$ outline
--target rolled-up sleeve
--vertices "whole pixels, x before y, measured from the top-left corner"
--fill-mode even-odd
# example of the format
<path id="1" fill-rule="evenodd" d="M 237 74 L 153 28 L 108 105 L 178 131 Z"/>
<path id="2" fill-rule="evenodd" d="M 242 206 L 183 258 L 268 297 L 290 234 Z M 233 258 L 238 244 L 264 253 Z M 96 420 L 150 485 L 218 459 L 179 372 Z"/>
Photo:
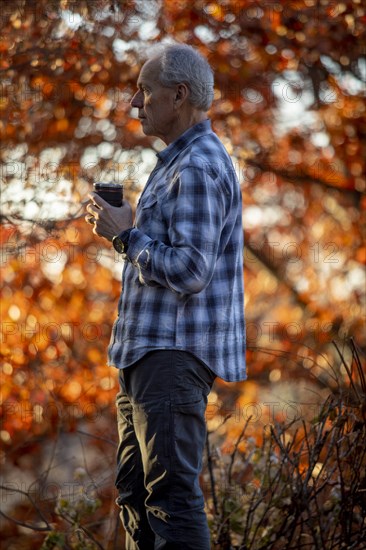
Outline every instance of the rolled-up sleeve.
<path id="1" fill-rule="evenodd" d="M 138 228 L 134 228 L 130 235 L 128 251 L 128 258 L 138 270 L 140 282 L 147 285 L 161 285 L 177 293 L 190 294 L 199 293 L 210 283 L 216 264 L 220 238 L 227 210 L 228 190 L 223 191 L 221 185 L 208 174 L 205 169 L 194 166 L 189 166 L 182 169 L 168 193 L 170 203 L 174 199 L 174 208 L 164 208 L 164 202 L 159 206 L 167 226 L 169 245 L 147 235 Z"/>

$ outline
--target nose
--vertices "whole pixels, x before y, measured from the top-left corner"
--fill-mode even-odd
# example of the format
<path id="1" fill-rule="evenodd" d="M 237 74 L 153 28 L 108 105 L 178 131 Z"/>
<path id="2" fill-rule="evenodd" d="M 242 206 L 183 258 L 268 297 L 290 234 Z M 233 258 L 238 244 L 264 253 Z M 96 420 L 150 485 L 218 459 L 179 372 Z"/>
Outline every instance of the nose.
<path id="1" fill-rule="evenodd" d="M 138 108 L 142 108 L 143 106 L 143 94 L 141 90 L 138 90 L 134 95 L 131 100 L 130 103 L 132 107 Z"/>

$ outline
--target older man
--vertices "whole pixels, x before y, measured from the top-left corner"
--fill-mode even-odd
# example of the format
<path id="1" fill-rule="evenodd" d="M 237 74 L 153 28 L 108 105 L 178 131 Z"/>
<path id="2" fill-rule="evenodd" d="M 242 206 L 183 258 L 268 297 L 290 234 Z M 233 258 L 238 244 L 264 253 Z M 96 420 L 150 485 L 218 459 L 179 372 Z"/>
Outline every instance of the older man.
<path id="1" fill-rule="evenodd" d="M 208 396 L 216 375 L 228 381 L 245 380 L 245 342 L 243 300 L 241 193 L 231 160 L 219 139 L 212 131 L 206 114 L 213 100 L 213 73 L 207 61 L 190 46 L 175 44 L 164 46 L 143 65 L 131 103 L 138 111 L 144 133 L 161 138 L 168 146 L 157 154 L 157 163 L 138 202 L 134 224 L 130 206 L 126 200 L 121 208 L 111 207 L 94 193 L 85 219 L 94 225 L 94 233 L 112 241 L 115 248 L 125 258 L 118 318 L 114 325 L 109 351 L 109 363 L 119 369 L 120 391 L 117 397 L 119 437 L 117 485 L 121 518 L 126 531 L 126 549 L 154 549 L 209 550 L 210 539 L 199 480 L 206 434 L 205 413 Z"/>

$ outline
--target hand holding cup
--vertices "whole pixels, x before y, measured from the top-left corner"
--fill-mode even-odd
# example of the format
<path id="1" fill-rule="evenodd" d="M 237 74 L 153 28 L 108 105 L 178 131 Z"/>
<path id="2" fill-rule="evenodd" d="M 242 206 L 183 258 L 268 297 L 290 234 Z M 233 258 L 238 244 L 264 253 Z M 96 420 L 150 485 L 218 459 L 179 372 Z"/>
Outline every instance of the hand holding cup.
<path id="1" fill-rule="evenodd" d="M 111 241 L 113 237 L 126 229 L 131 228 L 133 224 L 132 211 L 129 201 L 123 200 L 123 186 L 119 184 L 112 184 L 96 183 L 94 186 L 94 193 L 90 194 L 91 201 L 86 208 L 87 212 L 85 219 L 88 223 L 93 225 L 93 233 L 106 239 Z"/>

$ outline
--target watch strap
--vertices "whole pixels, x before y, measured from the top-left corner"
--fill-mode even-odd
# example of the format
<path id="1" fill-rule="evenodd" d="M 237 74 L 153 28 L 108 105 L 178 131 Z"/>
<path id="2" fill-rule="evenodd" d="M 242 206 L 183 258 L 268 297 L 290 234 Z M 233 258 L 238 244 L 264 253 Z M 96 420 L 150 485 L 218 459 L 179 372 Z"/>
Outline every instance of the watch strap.
<path id="1" fill-rule="evenodd" d="M 123 231 L 119 234 L 114 237 L 113 236 L 112 242 L 115 249 L 120 253 L 126 254 L 127 252 L 128 245 L 129 241 L 129 237 L 133 227 Z M 117 243 L 119 242 L 120 244 Z M 122 244 L 123 246 L 120 245 Z"/>
<path id="2" fill-rule="evenodd" d="M 118 235 L 121 240 L 126 248 L 127 250 L 130 235 L 131 231 L 135 228 L 132 227 L 122 232 Z"/>

